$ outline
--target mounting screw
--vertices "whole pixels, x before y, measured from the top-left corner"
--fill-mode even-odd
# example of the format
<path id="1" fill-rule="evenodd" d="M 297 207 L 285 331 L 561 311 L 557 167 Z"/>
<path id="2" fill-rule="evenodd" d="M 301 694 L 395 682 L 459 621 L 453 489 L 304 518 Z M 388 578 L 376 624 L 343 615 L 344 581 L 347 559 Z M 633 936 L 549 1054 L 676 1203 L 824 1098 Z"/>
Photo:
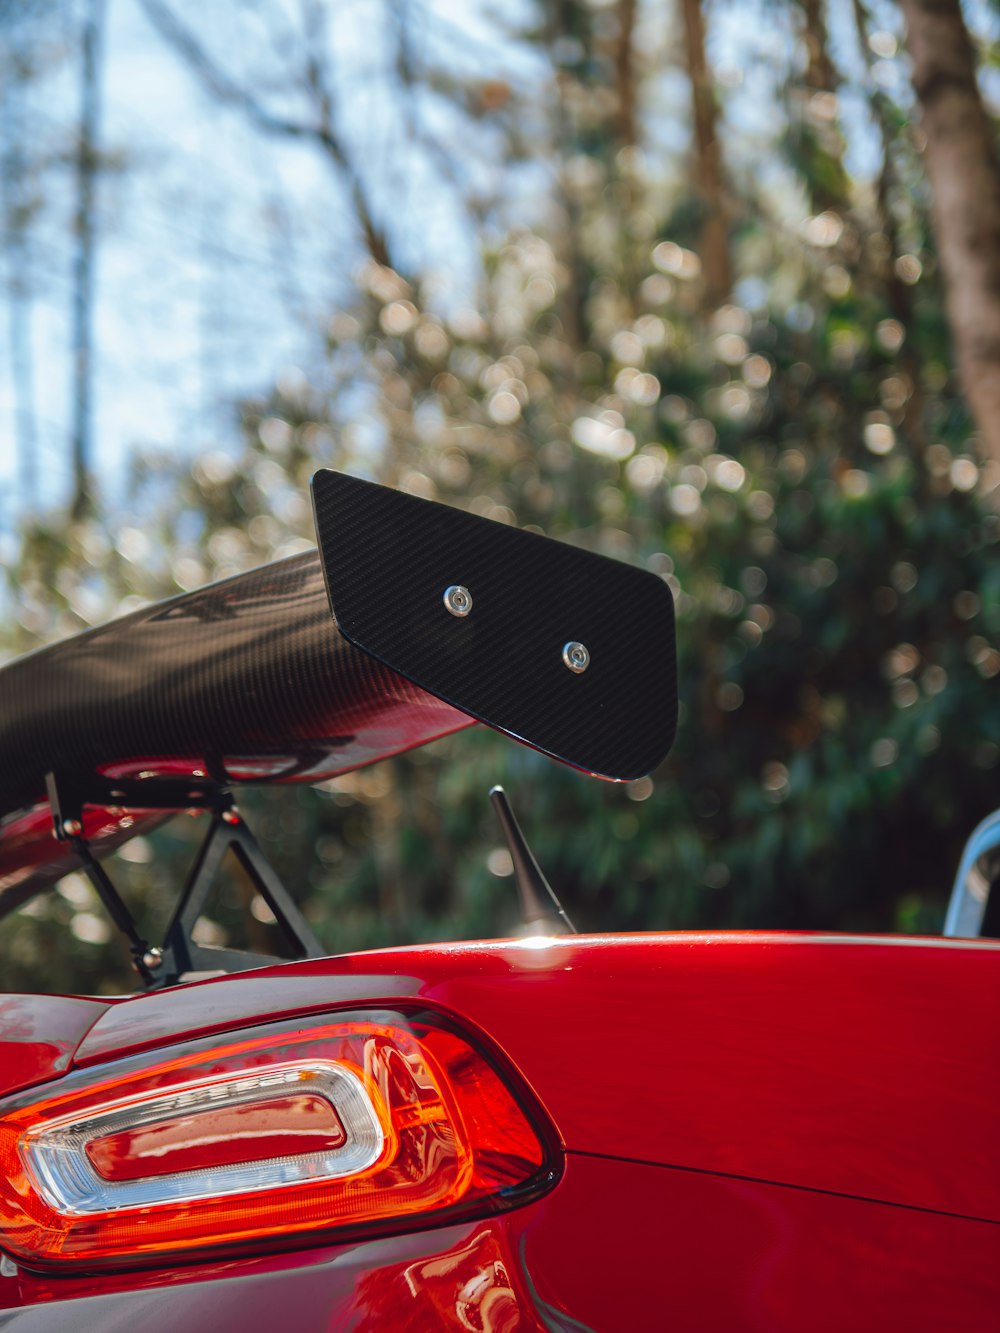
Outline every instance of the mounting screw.
<path id="1" fill-rule="evenodd" d="M 443 601 L 447 610 L 456 617 L 463 618 L 469 614 L 472 608 L 472 597 L 468 589 L 461 585 L 449 585 L 443 595 Z"/>
<path id="2" fill-rule="evenodd" d="M 145 951 L 142 957 L 142 963 L 149 971 L 154 971 L 160 968 L 163 962 L 163 954 L 161 949 L 157 947 L 153 947 Z"/>
<path id="3" fill-rule="evenodd" d="M 76 836 L 82 833 L 82 822 L 76 819 L 67 819 L 62 822 L 62 832 L 66 837 Z"/>
<path id="4" fill-rule="evenodd" d="M 583 673 L 588 667 L 590 663 L 590 653 L 584 644 L 576 641 L 572 641 L 565 644 L 562 650 L 562 660 L 566 667 L 576 674 Z"/>
<path id="5" fill-rule="evenodd" d="M 222 812 L 221 817 L 224 822 L 230 825 L 238 825 L 240 822 L 240 817 L 235 809 L 227 809 Z"/>

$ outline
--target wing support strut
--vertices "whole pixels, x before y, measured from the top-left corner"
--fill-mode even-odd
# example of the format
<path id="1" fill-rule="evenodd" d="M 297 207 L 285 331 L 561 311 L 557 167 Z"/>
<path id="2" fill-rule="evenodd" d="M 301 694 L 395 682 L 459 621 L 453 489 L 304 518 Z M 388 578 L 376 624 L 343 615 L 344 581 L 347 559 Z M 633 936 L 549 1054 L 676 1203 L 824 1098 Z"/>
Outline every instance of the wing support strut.
<path id="1" fill-rule="evenodd" d="M 46 778 L 55 838 L 70 845 L 113 922 L 127 940 L 134 969 L 147 991 L 173 985 L 195 972 L 237 972 L 282 961 L 271 956 L 239 950 L 200 945 L 193 938 L 194 928 L 206 905 L 224 857 L 231 849 L 254 888 L 268 905 L 296 958 L 322 957 L 326 952 L 249 830 L 229 791 L 206 793 L 202 802 L 211 812 L 211 822 L 166 931 L 162 947 L 151 946 L 138 929 L 137 922 L 83 835 L 82 803 L 69 797 L 51 772 Z M 176 809 L 191 809 L 194 792 L 186 791 Z M 158 810 L 164 808 L 163 786 L 155 798 Z"/>

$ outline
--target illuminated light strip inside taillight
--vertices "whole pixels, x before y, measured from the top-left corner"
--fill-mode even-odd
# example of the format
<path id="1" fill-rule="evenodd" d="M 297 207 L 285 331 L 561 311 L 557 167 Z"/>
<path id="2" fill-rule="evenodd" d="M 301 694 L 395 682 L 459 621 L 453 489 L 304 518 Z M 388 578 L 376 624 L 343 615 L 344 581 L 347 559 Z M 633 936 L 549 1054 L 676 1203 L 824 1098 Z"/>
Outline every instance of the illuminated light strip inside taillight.
<path id="1" fill-rule="evenodd" d="M 39 1194 L 55 1212 L 82 1216 L 136 1206 L 182 1202 L 362 1174 L 380 1159 L 387 1140 L 379 1112 L 358 1076 L 348 1068 L 327 1062 L 308 1061 L 269 1069 L 265 1073 L 204 1079 L 167 1094 L 109 1104 L 84 1116 L 75 1113 L 28 1131 L 21 1140 L 20 1152 Z M 286 1141 L 293 1140 L 302 1106 L 287 1094 L 307 1089 L 325 1100 L 345 1139 L 340 1145 L 325 1150 L 276 1157 L 272 1154 L 274 1127 L 268 1104 L 281 1100 L 285 1114 L 281 1128 Z M 219 1137 L 228 1129 L 230 1142 L 245 1160 L 202 1164 L 200 1159 L 207 1147 L 220 1155 Z M 167 1173 L 157 1170 L 157 1141 L 173 1136 L 174 1169 Z M 247 1158 L 256 1134 L 264 1134 L 263 1150 Z M 144 1136 L 137 1132 L 148 1126 L 154 1133 Z"/>
<path id="2" fill-rule="evenodd" d="M 0 1106 L 0 1248 L 38 1267 L 148 1263 L 168 1257 L 308 1243 L 320 1235 L 384 1234 L 495 1211 L 542 1192 L 555 1178 L 555 1161 L 540 1113 L 522 1088 L 516 1096 L 491 1063 L 469 1041 L 434 1019 L 380 1011 L 296 1024 L 284 1023 L 78 1072 Z"/>

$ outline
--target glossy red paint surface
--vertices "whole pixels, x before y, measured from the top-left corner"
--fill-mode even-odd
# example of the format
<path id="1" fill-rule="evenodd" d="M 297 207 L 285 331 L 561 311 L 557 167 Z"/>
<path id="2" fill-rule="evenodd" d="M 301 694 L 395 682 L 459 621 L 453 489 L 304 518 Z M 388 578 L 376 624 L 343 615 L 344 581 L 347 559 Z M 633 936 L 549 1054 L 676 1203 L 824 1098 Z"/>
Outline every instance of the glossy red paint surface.
<path id="1" fill-rule="evenodd" d="M 0 1308 L 21 1308 L 6 1326 L 22 1333 L 140 1322 L 147 1333 L 184 1326 L 232 1330 L 280 1324 L 285 1333 L 309 1329 L 647 1329 L 839 1333 L 843 1330 L 976 1333 L 1000 1330 L 1000 1146 L 993 1131 L 1000 1094 L 1000 946 L 989 943 L 783 935 L 680 935 L 524 941 L 402 949 L 277 967 L 111 1004 L 90 1027 L 91 1002 L 74 1000 L 79 1068 L 205 1032 L 234 1030 L 268 1020 L 385 999 L 445 1010 L 499 1044 L 551 1114 L 567 1150 L 564 1176 L 551 1194 L 495 1220 L 387 1240 L 89 1278 L 0 1278 Z"/>
<path id="2" fill-rule="evenodd" d="M 3 1327 L 23 1333 L 129 1326 L 151 1333 L 210 1328 L 215 1333 L 273 1327 L 291 1333 L 347 1329 L 417 1333 L 450 1328 L 497 1333 L 541 1329 L 626 1333 L 661 1329 L 676 1333 L 883 1333 L 995 1333 L 1000 1317 L 1000 1226 L 988 1223 L 701 1173 L 570 1154 L 564 1179 L 550 1196 L 502 1218 L 387 1240 L 204 1267 L 104 1278 L 37 1279 L 25 1274 L 0 1281 L 0 1303 L 25 1307 Z"/>
<path id="3" fill-rule="evenodd" d="M 212 1329 L 216 1333 L 278 1328 L 287 1333 L 316 1333 L 326 1329 L 393 1330 L 474 1329 L 497 1333 L 545 1328 L 535 1315 L 520 1275 L 512 1239 L 517 1233 L 502 1219 L 379 1241 L 274 1258 L 266 1262 L 221 1265 L 211 1269 L 180 1269 L 165 1276 L 169 1291 L 163 1292 L 164 1277 L 141 1273 L 129 1282 L 114 1277 L 37 1280 L 24 1274 L 0 1284 L 0 1310 L 9 1289 L 23 1309 L 3 1323 L 6 1330 L 79 1330 L 141 1326 L 145 1332 Z"/>
<path id="4" fill-rule="evenodd" d="M 1000 1226 L 767 1184 L 637 1164 L 570 1156 L 565 1176 L 551 1204 L 542 1203 L 524 1226 L 524 1261 L 540 1303 L 597 1331 L 668 1330 L 672 1333 L 896 1333 L 994 1333 L 1000 1324 Z"/>
<path id="5" fill-rule="evenodd" d="M 792 935 L 719 935 L 566 938 L 540 947 L 524 941 L 402 949 L 285 966 L 138 999 L 112 1007 L 86 1036 L 76 1058 L 80 1065 L 228 1026 L 358 1001 L 414 997 L 477 1025 L 500 1045 L 537 1094 L 570 1149 L 769 1181 L 1000 1221 L 1000 1147 L 994 1135 L 969 1128 L 994 1124 L 1000 1093 L 1000 944 L 971 942 Z"/>
<path id="6" fill-rule="evenodd" d="M 13 994 L 0 996 L 0 1097 L 57 1077 L 68 1069 L 75 1051 L 88 1030 L 110 1006 L 104 1001 L 58 996 Z"/>
<path id="7" fill-rule="evenodd" d="M 520 1232 L 503 1218 L 481 1223 L 267 1260 L 136 1276 L 128 1282 L 118 1278 L 35 1279 L 23 1273 L 0 1283 L 0 1309 L 21 1305 L 3 1326 L 21 1333 L 141 1327 L 144 1333 L 176 1333 L 180 1329 L 241 1333 L 259 1329 L 304 1333 L 349 1329 L 379 1333 L 427 1333 L 439 1329 L 473 1330 L 490 1333 L 543 1330 L 520 1271 L 516 1243 Z"/>

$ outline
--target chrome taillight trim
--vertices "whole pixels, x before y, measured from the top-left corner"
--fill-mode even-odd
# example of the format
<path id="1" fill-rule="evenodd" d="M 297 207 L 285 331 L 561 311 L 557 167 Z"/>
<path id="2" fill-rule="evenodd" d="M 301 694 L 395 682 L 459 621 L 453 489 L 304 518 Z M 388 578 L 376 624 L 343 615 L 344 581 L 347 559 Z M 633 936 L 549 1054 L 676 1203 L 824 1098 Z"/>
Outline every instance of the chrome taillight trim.
<path id="1" fill-rule="evenodd" d="M 80 1116 L 66 1116 L 34 1127 L 25 1133 L 18 1148 L 38 1193 L 52 1209 L 66 1216 L 84 1216 L 131 1208 L 182 1203 L 352 1175 L 372 1167 L 382 1156 L 386 1141 L 382 1121 L 367 1089 L 353 1070 L 335 1061 L 289 1061 L 248 1074 L 243 1072 L 200 1079 L 160 1094 L 108 1104 Z M 340 1148 L 230 1166 L 199 1169 L 118 1182 L 106 1180 L 95 1170 L 86 1152 L 87 1144 L 105 1136 L 221 1105 L 234 1106 L 263 1102 L 299 1091 L 326 1098 L 339 1118 L 347 1137 Z"/>

